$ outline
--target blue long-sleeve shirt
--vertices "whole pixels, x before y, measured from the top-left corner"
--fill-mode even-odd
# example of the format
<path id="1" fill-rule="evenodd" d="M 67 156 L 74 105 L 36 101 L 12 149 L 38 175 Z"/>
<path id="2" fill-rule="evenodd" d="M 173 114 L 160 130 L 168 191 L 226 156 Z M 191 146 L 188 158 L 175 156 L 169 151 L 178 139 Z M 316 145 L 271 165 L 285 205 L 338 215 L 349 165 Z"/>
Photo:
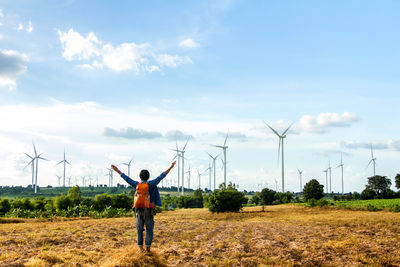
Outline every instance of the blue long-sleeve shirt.
<path id="1" fill-rule="evenodd" d="M 162 179 L 166 177 L 166 173 L 164 172 L 163 172 L 156 178 L 152 180 L 148 181 L 150 198 L 150 202 L 155 204 L 157 206 L 161 206 L 161 198 L 158 189 L 157 185 L 161 182 Z M 139 182 L 133 180 L 129 177 L 123 173 L 121 173 L 121 177 L 130 185 L 135 188 L 138 184 Z M 143 182 L 145 181 L 140 181 Z"/>

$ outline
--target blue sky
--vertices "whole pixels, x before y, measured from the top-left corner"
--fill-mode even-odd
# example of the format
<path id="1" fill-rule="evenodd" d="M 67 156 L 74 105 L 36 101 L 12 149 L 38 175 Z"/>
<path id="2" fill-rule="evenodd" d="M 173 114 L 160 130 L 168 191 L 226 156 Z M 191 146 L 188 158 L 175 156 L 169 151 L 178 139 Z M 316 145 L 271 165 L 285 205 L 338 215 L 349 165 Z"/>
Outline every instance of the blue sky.
<path id="1" fill-rule="evenodd" d="M 399 170 L 397 166 L 400 148 L 397 102 L 400 96 L 398 75 L 400 23 L 398 16 L 399 1 L 251 1 L 122 1 L 117 4 L 109 1 L 1 1 L 0 6 L 0 149 L 0 184 L 30 184 L 29 170 L 23 168 L 27 161 L 23 153 L 32 151 L 32 139 L 51 161 L 40 163 L 39 185 L 57 184 L 56 178 L 62 171 L 55 163 L 61 159 L 64 146 L 72 164 L 66 176 L 98 176 L 105 180 L 105 166 L 134 158 L 135 168 L 149 168 L 152 173 L 164 170 L 174 154 L 167 149 L 174 147 L 177 137 L 182 144 L 186 136 L 192 136 L 186 155 L 191 168 L 203 170 L 208 166 L 207 151 L 214 154 L 220 153 L 207 144 L 223 142 L 225 132 L 230 131 L 228 155 L 228 179 L 240 184 L 240 188 L 250 190 L 263 186 L 275 187 L 275 178 L 280 185 L 280 173 L 277 163 L 278 139 L 262 124 L 264 120 L 281 131 L 294 121 L 285 144 L 287 189 L 297 191 L 299 186 L 297 168 L 304 170 L 304 182 L 314 177 L 324 182 L 324 170 L 330 159 L 335 168 L 340 162 L 340 152 L 344 152 L 346 191 L 361 191 L 373 169 L 365 167 L 370 159 L 369 145 L 373 144 L 377 159 L 377 173 L 392 179 Z M 334 191 L 339 191 L 339 169 L 332 171 Z M 170 183 L 176 182 L 176 171 L 169 176 Z M 221 180 L 222 171 L 219 166 L 217 179 Z"/>

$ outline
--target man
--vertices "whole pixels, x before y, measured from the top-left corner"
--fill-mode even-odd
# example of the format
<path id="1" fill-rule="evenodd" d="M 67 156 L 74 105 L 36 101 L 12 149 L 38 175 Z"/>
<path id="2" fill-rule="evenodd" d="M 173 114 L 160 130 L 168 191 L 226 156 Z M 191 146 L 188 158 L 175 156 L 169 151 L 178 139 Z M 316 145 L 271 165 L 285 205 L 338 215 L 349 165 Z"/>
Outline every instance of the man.
<path id="1" fill-rule="evenodd" d="M 144 252 L 143 245 L 143 237 L 144 225 L 146 225 L 146 231 L 145 246 L 147 251 L 150 252 L 150 248 L 152 243 L 153 237 L 154 222 L 155 206 L 161 206 L 161 200 L 157 185 L 170 171 L 175 165 L 176 161 L 174 161 L 169 168 L 155 179 L 148 181 L 150 174 L 147 170 L 141 170 L 139 176 L 141 180 L 140 182 L 132 180 L 132 179 L 123 173 L 115 166 L 111 165 L 112 169 L 118 173 L 128 184 L 135 188 L 137 193 L 139 187 L 148 189 L 150 203 L 149 207 L 145 208 L 139 208 L 135 207 L 135 213 L 137 233 L 137 243 L 140 250 Z M 141 187 L 144 185 L 146 187 Z"/>

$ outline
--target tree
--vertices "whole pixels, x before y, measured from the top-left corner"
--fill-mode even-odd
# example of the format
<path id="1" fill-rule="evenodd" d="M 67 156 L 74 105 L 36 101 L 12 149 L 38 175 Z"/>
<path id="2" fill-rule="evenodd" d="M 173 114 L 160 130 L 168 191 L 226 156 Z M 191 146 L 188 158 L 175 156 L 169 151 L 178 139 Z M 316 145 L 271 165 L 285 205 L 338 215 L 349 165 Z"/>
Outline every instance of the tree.
<path id="1" fill-rule="evenodd" d="M 8 199 L 1 199 L 0 202 L 0 214 L 4 214 L 11 210 L 11 205 Z"/>
<path id="2" fill-rule="evenodd" d="M 275 191 L 268 188 L 263 188 L 260 194 L 261 202 L 262 205 L 272 205 L 275 199 L 275 195 L 276 193 Z"/>
<path id="3" fill-rule="evenodd" d="M 316 179 L 313 179 L 306 183 L 303 189 L 303 194 L 306 201 L 312 199 L 317 199 L 315 200 L 321 199 L 324 195 L 323 190 L 324 186 L 319 183 Z"/>
<path id="4" fill-rule="evenodd" d="M 70 199 L 73 205 L 75 205 L 75 206 L 80 204 L 82 198 L 82 194 L 80 189 L 78 185 L 76 185 L 68 190 L 68 195 L 67 195 Z"/>
<path id="5" fill-rule="evenodd" d="M 243 192 L 240 192 L 235 189 L 226 189 L 222 190 L 215 190 L 211 196 L 209 198 L 209 210 L 214 213 L 215 212 L 237 212 L 242 208 L 243 204 L 247 204 L 247 198 L 245 197 Z"/>
<path id="6" fill-rule="evenodd" d="M 397 174 L 395 177 L 395 184 L 396 188 L 400 190 L 400 174 Z"/>
<path id="7" fill-rule="evenodd" d="M 390 190 L 391 182 L 392 181 L 385 176 L 376 175 L 368 178 L 368 183 L 367 187 L 376 192 L 377 195 L 380 195 L 385 193 Z"/>

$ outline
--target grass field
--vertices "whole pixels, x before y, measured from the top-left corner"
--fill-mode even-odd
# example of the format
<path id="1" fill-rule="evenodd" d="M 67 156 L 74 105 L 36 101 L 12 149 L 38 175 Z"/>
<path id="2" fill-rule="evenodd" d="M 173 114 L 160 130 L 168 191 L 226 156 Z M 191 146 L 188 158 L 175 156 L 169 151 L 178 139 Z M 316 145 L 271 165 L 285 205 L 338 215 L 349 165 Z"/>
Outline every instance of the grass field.
<path id="1" fill-rule="evenodd" d="M 400 242 L 400 214 L 383 211 L 375 212 L 333 209 L 327 208 L 310 208 L 292 205 L 267 206 L 263 213 L 260 207 L 245 208 L 241 213 L 211 214 L 205 209 L 177 210 L 156 214 L 155 236 L 152 254 L 142 256 L 135 247 L 135 224 L 133 218 L 97 219 L 76 219 L 50 222 L 33 219 L 2 219 L 0 226 L 0 266 L 119 266 L 235 266 L 239 265 L 248 266 L 262 265 L 267 266 L 351 266 L 366 265 L 381 266 L 400 266 L 400 257 L 398 246 Z"/>
<path id="2" fill-rule="evenodd" d="M 395 211 L 400 212 L 400 199 L 375 199 L 373 200 L 364 200 L 344 201 L 340 201 L 330 202 L 334 204 L 334 206 L 346 208 L 350 209 L 369 210 L 382 210 Z"/>

